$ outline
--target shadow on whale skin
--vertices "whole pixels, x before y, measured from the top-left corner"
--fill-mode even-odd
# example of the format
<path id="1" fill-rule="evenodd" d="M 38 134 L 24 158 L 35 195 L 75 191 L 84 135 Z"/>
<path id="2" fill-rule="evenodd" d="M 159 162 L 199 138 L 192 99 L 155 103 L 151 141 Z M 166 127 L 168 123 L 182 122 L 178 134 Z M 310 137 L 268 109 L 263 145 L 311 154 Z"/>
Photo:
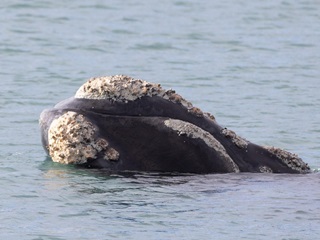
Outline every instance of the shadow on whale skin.
<path id="1" fill-rule="evenodd" d="M 310 173 L 309 165 L 296 155 L 275 147 L 260 146 L 238 136 L 234 132 L 219 125 L 211 114 L 203 112 L 172 90 L 165 90 L 160 85 L 122 75 L 115 76 L 92 78 L 80 87 L 74 96 L 57 104 L 51 109 L 43 111 L 40 116 L 41 137 L 44 148 L 54 162 L 77 165 L 82 167 L 104 169 L 114 172 L 131 171 L 162 172 L 193 173 L 205 174 L 210 173 L 250 172 L 291 173 Z"/>

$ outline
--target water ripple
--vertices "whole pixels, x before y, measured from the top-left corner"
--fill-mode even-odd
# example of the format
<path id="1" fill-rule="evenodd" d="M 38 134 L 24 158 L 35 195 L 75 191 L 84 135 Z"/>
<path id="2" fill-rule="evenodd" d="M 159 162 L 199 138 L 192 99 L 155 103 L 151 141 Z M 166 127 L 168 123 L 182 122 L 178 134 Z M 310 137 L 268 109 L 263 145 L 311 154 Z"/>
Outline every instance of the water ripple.
<path id="1" fill-rule="evenodd" d="M 0 9 L 1 24 L 0 68 L 0 194 L 0 235 L 2 239 L 185 239 L 317 239 L 319 235 L 319 178 L 320 157 L 319 152 L 319 108 L 319 34 L 320 6 L 313 1 L 201 1 L 132 1 L 125 4 L 121 1 L 86 2 L 37 0 L 23 3 L 17 0 L 3 0 Z M 315 173 L 306 175 L 234 174 L 188 175 L 128 172 L 117 174 L 106 171 L 84 169 L 53 163 L 43 152 L 38 125 L 40 111 L 74 94 L 77 88 L 91 76 L 125 74 L 161 84 L 167 88 L 172 88 L 202 109 L 215 115 L 218 122 L 253 142 L 278 146 L 296 153 L 308 162 Z"/>

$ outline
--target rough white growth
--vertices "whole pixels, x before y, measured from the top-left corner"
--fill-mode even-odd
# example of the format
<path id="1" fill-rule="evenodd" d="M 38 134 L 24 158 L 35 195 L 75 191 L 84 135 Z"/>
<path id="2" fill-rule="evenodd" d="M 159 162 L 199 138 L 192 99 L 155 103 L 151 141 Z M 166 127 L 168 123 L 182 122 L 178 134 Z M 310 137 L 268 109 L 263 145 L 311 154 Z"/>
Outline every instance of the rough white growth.
<path id="1" fill-rule="evenodd" d="M 261 173 L 272 173 L 273 172 L 271 168 L 266 166 L 260 166 L 259 169 Z"/>
<path id="2" fill-rule="evenodd" d="M 105 153 L 104 159 L 112 161 L 115 161 L 119 160 L 119 156 L 120 156 L 119 152 L 118 152 L 113 148 L 110 147 L 110 149 L 109 147 Z"/>
<path id="3" fill-rule="evenodd" d="M 164 121 L 165 125 L 170 128 L 174 130 L 179 134 L 177 135 L 185 135 L 191 138 L 200 139 L 210 148 L 215 150 L 216 153 L 223 159 L 231 165 L 235 173 L 236 172 L 240 172 L 239 168 L 238 167 L 231 158 L 226 151 L 222 144 L 217 140 L 208 132 L 200 128 L 195 125 L 188 122 L 183 121 L 174 119 L 169 119 Z"/>
<path id="4" fill-rule="evenodd" d="M 243 149 L 247 148 L 249 141 L 248 141 L 245 139 L 239 136 L 233 131 L 226 128 L 224 128 L 221 132 L 224 136 L 231 139 L 234 144 L 238 147 Z"/>
<path id="5" fill-rule="evenodd" d="M 108 142 L 103 138 L 96 139 L 96 127 L 82 115 L 72 111 L 68 111 L 51 123 L 48 134 L 48 149 L 53 161 L 66 164 L 81 164 L 86 163 L 88 159 L 96 159 L 98 154 L 102 151 L 104 154 L 104 158 L 108 160 L 118 160 L 120 154 L 115 149 L 108 147 Z"/>
<path id="6" fill-rule="evenodd" d="M 215 117 L 208 113 L 203 113 L 199 108 L 195 107 L 189 102 L 180 95 L 173 90 L 166 90 L 162 88 L 160 84 L 152 83 L 139 79 L 135 79 L 128 76 L 122 75 L 115 75 L 113 76 L 96 77 L 90 79 L 79 88 L 75 95 L 75 98 L 94 99 L 107 99 L 111 101 L 118 102 L 123 102 L 134 101 L 142 97 L 149 96 L 149 97 L 156 96 L 161 97 L 172 102 L 179 104 L 187 108 L 190 113 L 198 117 L 205 117 L 210 120 L 215 121 Z"/>
<path id="7" fill-rule="evenodd" d="M 144 80 L 136 79 L 123 75 L 117 75 L 113 76 L 110 76 L 91 78 L 84 84 L 79 88 L 75 95 L 75 98 L 96 99 L 108 99 L 112 101 L 119 102 L 124 102 L 133 101 L 142 97 L 147 96 L 151 97 L 154 96 L 158 96 L 176 103 L 180 103 L 189 109 L 193 108 L 192 104 L 184 99 L 173 90 L 166 90 L 162 88 L 160 84 L 150 83 Z"/>
<path id="8" fill-rule="evenodd" d="M 212 121 L 216 121 L 215 117 L 210 113 L 206 112 L 204 112 L 204 117 L 211 120 Z"/>
<path id="9" fill-rule="evenodd" d="M 303 173 L 304 172 L 309 172 L 310 170 L 308 164 L 304 163 L 302 159 L 296 154 L 291 153 L 282 149 L 271 146 L 262 146 L 271 153 L 275 155 L 284 163 L 289 167 L 292 169 L 296 170 Z"/>

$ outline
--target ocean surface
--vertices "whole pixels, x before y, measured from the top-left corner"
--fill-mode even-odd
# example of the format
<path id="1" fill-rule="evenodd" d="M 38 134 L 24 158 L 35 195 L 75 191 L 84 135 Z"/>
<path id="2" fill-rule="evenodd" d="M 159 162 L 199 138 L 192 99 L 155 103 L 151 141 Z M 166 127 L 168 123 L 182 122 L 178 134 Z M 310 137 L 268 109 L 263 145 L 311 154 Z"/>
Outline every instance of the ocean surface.
<path id="1" fill-rule="evenodd" d="M 320 2 L 316 0 L 273 0 L 265 1 L 243 0 L 205 1 L 186 0 L 110 1 L 1 0 L 0 9 L 0 230 L 1 239 L 194 239 L 269 239 L 280 240 L 320 239 L 320 20 Z M 272 174 L 234 174 L 178 175 L 150 173 L 133 173 L 129 175 L 108 175 L 100 171 L 81 169 L 53 163 L 41 147 L 38 119 L 41 111 L 70 96 L 90 77 L 123 74 L 161 84 L 165 88 L 172 88 L 196 106 L 214 115 L 219 123 L 254 143 L 277 146 L 297 154 L 308 163 L 315 173 L 304 175 Z"/>

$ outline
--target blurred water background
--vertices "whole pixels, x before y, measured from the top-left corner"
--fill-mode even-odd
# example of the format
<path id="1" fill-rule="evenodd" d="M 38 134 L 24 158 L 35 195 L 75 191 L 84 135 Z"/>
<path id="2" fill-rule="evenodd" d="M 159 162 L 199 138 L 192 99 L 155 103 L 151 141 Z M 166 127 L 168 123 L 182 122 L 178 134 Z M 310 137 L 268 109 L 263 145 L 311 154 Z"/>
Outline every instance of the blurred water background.
<path id="1" fill-rule="evenodd" d="M 41 111 L 74 94 L 78 87 L 89 78 L 95 76 L 123 74 L 162 84 L 164 88 L 172 88 L 201 109 L 212 113 L 220 124 L 233 130 L 250 141 L 263 145 L 273 145 L 298 154 L 316 171 L 320 166 L 320 93 L 320 2 L 316 0 L 278 1 L 231 0 L 217 1 L 175 0 L 122 1 L 108 0 L 79 1 L 29 0 L 1 0 L 0 7 L 0 234 L 1 239 L 218 239 L 318 239 L 320 234 L 320 176 L 317 172 L 309 175 L 235 174 L 190 175 L 186 176 L 140 173 L 129 176 L 107 176 L 93 170 L 81 170 L 52 163 L 41 147 L 38 120 Z"/>

